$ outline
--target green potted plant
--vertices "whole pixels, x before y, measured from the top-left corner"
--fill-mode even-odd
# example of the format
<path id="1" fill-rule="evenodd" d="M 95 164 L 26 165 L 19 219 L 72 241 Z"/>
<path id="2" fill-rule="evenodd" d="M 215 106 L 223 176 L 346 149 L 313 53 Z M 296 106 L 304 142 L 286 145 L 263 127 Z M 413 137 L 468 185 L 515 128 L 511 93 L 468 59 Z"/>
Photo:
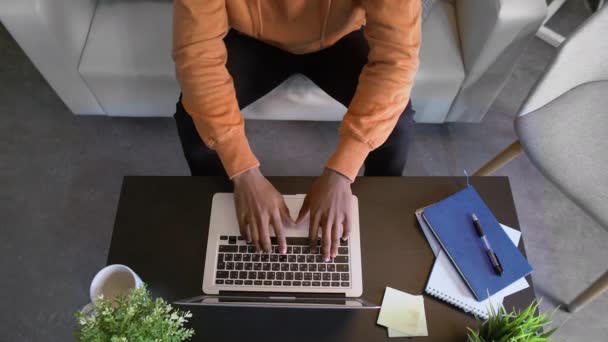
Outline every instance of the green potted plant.
<path id="1" fill-rule="evenodd" d="M 147 288 L 143 286 L 129 290 L 126 294 L 117 296 L 114 300 L 107 299 L 102 296 L 95 301 L 92 312 L 78 311 L 75 315 L 78 327 L 75 335 L 76 341 L 91 342 L 142 342 L 147 341 L 170 342 L 179 342 L 187 340 L 194 334 L 194 330 L 185 328 L 184 325 L 191 316 L 191 312 L 183 312 L 174 308 L 161 298 L 153 300 Z"/>
<path id="2" fill-rule="evenodd" d="M 534 301 L 528 307 L 521 311 L 517 312 L 514 310 L 509 313 L 502 307 L 496 310 L 491 306 L 489 318 L 484 322 L 478 320 L 478 327 L 477 332 L 468 327 L 468 342 L 541 342 L 550 341 L 550 337 L 556 329 L 552 329 L 546 332 L 542 329 L 550 324 L 553 314 L 549 315 L 542 313 L 537 314 L 537 310 L 540 302 Z"/>

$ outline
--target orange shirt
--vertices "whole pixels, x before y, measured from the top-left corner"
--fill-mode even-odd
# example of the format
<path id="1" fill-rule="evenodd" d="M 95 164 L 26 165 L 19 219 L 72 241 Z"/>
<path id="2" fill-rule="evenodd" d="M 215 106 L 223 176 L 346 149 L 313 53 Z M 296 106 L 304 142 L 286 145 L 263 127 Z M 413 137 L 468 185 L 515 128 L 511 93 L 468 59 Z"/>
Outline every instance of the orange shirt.
<path id="1" fill-rule="evenodd" d="M 354 180 L 367 155 L 386 140 L 408 102 L 419 61 L 418 57 L 421 35 L 421 0 L 174 0 L 174 35 L 173 56 L 176 66 L 176 72 L 183 94 L 182 102 L 187 112 L 192 116 L 197 130 L 205 144 L 216 150 L 230 178 L 260 164 L 251 150 L 244 132 L 244 120 L 237 103 L 232 79 L 226 68 L 227 53 L 223 39 L 230 28 L 295 54 L 314 52 L 332 45 L 344 36 L 364 26 L 369 48 L 368 62 L 361 73 L 357 90 L 340 127 L 340 143 L 325 166 Z"/>

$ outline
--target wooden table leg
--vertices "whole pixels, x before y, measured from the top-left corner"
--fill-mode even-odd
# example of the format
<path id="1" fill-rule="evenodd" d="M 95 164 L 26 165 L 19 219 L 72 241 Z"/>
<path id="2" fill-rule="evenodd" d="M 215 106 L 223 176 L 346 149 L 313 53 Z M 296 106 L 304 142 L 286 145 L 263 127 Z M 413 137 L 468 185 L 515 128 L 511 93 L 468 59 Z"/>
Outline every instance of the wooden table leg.
<path id="1" fill-rule="evenodd" d="M 516 157 L 522 152 L 522 148 L 519 140 L 517 140 L 484 165 L 477 171 L 472 176 L 487 176 L 492 174 L 498 169 L 502 167 L 508 163 Z"/>
<path id="2" fill-rule="evenodd" d="M 600 295 L 605 291 L 608 290 L 608 270 L 598 279 L 585 290 L 574 299 L 567 307 L 568 311 L 572 313 L 577 311 Z"/>

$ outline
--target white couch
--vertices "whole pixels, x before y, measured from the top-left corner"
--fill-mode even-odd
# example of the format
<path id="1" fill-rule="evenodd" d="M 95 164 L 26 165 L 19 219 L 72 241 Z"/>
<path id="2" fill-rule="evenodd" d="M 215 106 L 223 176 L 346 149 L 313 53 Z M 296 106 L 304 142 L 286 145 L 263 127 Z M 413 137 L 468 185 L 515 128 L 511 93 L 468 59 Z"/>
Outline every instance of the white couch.
<path id="1" fill-rule="evenodd" d="M 1 0 L 0 5 L 0 19 L 42 74 L 73 113 L 121 116 L 172 116 L 179 91 L 170 54 L 171 50 L 172 2 L 168 0 Z M 540 26 L 546 13 L 546 0 L 439 0 L 432 8 L 423 25 L 421 62 L 412 96 L 417 121 L 431 123 L 480 121 L 503 86 L 515 62 Z M 265 97 L 245 108 L 243 112 L 247 118 L 295 120 L 340 120 L 346 110 L 304 77 L 295 75 Z"/>

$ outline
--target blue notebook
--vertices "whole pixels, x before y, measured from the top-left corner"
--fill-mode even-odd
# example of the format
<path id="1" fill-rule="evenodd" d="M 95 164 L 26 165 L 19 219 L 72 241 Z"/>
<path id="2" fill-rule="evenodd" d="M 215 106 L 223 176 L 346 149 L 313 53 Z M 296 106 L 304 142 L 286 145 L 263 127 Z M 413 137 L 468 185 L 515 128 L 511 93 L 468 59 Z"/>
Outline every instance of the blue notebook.
<path id="1" fill-rule="evenodd" d="M 472 186 L 467 186 L 465 189 L 437 203 L 425 208 L 422 215 L 431 230 L 477 300 L 481 301 L 492 295 L 532 272 L 532 268 L 523 255 L 511 241 L 487 206 Z M 487 255 L 482 241 L 477 234 L 471 218 L 472 213 L 476 214 L 494 251 L 498 257 L 504 270 L 501 276 L 494 271 Z"/>

